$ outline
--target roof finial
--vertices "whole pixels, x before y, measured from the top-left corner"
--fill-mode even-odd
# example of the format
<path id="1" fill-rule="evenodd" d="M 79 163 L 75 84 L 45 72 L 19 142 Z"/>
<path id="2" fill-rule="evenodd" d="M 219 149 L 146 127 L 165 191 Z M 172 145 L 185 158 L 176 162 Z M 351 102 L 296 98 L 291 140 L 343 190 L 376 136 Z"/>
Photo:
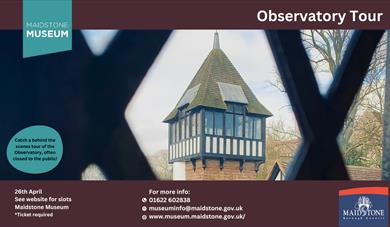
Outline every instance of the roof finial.
<path id="1" fill-rule="evenodd" d="M 215 30 L 214 37 L 213 49 L 220 49 L 219 38 L 218 32 L 216 31 Z"/>

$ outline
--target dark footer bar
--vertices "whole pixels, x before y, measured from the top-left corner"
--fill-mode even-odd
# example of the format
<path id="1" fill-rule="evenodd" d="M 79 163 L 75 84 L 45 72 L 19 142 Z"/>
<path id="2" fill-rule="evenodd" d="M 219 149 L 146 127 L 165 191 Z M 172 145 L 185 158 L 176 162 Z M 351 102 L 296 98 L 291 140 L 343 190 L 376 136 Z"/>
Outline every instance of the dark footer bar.
<path id="1" fill-rule="evenodd" d="M 360 200 L 347 197 L 353 195 L 364 194 L 367 203 L 371 195 L 378 196 L 370 199 L 371 209 L 384 210 L 379 218 L 383 218 L 383 222 L 387 222 L 388 210 L 387 194 L 389 182 L 315 181 L 255 182 L 242 181 L 238 182 L 199 182 L 141 181 L 86 181 L 0 181 L 0 226 L 125 226 L 204 226 L 339 226 L 341 218 L 350 218 L 342 209 L 353 211 Z"/>

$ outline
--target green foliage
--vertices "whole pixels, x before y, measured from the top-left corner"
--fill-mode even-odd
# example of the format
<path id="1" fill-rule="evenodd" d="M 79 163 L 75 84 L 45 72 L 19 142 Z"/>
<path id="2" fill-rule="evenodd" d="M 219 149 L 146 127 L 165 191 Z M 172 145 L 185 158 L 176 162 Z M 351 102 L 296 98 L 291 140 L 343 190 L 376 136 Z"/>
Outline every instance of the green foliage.
<path id="1" fill-rule="evenodd" d="M 347 165 L 360 166 L 366 166 L 365 163 L 363 156 L 364 157 L 366 152 L 360 149 L 352 149 L 354 150 L 350 150 L 347 154 L 344 155 L 345 161 Z"/>

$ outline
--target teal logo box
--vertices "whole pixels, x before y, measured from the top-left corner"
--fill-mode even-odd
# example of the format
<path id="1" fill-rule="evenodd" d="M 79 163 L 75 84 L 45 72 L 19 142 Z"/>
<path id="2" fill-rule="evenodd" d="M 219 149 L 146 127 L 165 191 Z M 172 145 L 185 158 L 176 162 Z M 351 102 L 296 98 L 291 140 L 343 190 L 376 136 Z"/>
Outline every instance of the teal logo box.
<path id="1" fill-rule="evenodd" d="M 42 55 L 72 50 L 72 0 L 23 0 L 23 58 L 32 57 Z"/>

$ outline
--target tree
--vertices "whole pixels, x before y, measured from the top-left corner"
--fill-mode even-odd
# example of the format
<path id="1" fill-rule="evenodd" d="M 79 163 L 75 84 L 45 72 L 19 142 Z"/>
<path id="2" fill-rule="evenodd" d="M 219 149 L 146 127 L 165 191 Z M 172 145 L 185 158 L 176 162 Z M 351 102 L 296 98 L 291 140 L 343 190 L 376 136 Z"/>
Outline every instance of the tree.
<path id="1" fill-rule="evenodd" d="M 375 52 L 363 84 L 355 98 L 351 106 L 338 139 L 339 144 L 347 163 L 358 163 L 365 166 L 376 166 L 381 165 L 380 159 L 376 159 L 377 163 L 372 163 L 368 161 L 362 161 L 375 154 L 382 153 L 382 141 L 373 138 L 379 138 L 377 134 L 371 136 L 368 134 L 364 137 L 362 133 L 369 133 L 373 134 L 373 131 L 369 132 L 360 126 L 356 127 L 356 123 L 357 119 L 361 118 L 363 113 L 368 112 L 364 118 L 370 118 L 365 120 L 379 127 L 379 130 L 375 130 L 375 133 L 382 132 L 383 125 L 384 101 L 384 88 L 385 84 L 383 75 L 386 63 L 386 38 L 384 37 L 379 44 Z M 337 68 L 341 63 L 343 55 L 352 34 L 351 30 L 306 30 L 302 32 L 302 39 L 317 77 L 321 76 L 324 72 L 334 78 Z M 279 77 L 271 84 L 282 92 L 286 92 Z M 359 140 L 355 138 L 363 138 L 366 140 Z M 381 150 L 377 150 L 378 146 Z M 376 148 L 373 150 L 369 149 Z"/>
<path id="2" fill-rule="evenodd" d="M 372 109 L 368 109 L 364 108 L 365 110 L 360 114 L 357 117 L 354 129 L 354 133 L 352 134 L 350 144 L 354 146 L 349 149 L 346 155 L 346 165 L 363 166 L 377 168 L 381 167 L 382 149 L 382 139 L 383 131 L 382 122 L 377 120 L 380 114 Z"/>
<path id="3" fill-rule="evenodd" d="M 386 51 L 385 38 L 379 44 L 371 62 L 366 78 L 362 87 L 356 96 L 351 106 L 348 114 L 344 123 L 344 126 L 338 138 L 340 147 L 343 152 L 346 159 L 348 159 L 348 155 L 356 148 L 356 144 L 352 144 L 351 138 L 354 132 L 355 122 L 358 116 L 359 109 L 366 104 L 366 108 L 378 108 L 379 113 L 383 112 L 383 87 L 384 83 L 380 83 L 383 79 L 382 74 L 385 67 L 385 49 Z M 302 39 L 309 55 L 314 69 L 317 73 L 322 72 L 330 73 L 333 78 L 335 76 L 337 68 L 340 64 L 349 40 L 352 34 L 352 30 L 307 30 L 302 32 Z M 382 122 L 381 114 L 377 114 L 380 118 L 377 121 Z M 379 102 L 374 103 L 366 100 L 375 100 Z M 376 95 L 376 99 L 372 97 Z"/>
<path id="4" fill-rule="evenodd" d="M 301 136 L 297 125 L 290 127 L 286 126 L 283 120 L 279 119 L 280 120 L 274 121 L 269 123 L 267 127 L 266 152 L 266 162 L 260 166 L 259 178 L 263 180 L 269 180 L 266 177 L 272 169 L 274 163 L 277 160 L 285 159 L 287 162 L 291 160 L 301 140 Z"/>
<path id="5" fill-rule="evenodd" d="M 344 52 L 351 35 L 351 30 L 309 30 L 302 32 L 302 39 L 309 54 L 312 62 L 315 67 L 316 71 L 324 69 L 326 72 L 330 72 L 333 77 L 336 72 L 337 66 L 340 65 L 342 58 Z M 322 67 L 325 66 L 325 68 Z"/>
<path id="6" fill-rule="evenodd" d="M 152 154 L 147 157 L 150 164 L 155 174 L 159 180 L 172 180 L 172 173 L 173 175 L 172 165 L 168 163 L 168 151 L 166 150 L 161 150 Z"/>

